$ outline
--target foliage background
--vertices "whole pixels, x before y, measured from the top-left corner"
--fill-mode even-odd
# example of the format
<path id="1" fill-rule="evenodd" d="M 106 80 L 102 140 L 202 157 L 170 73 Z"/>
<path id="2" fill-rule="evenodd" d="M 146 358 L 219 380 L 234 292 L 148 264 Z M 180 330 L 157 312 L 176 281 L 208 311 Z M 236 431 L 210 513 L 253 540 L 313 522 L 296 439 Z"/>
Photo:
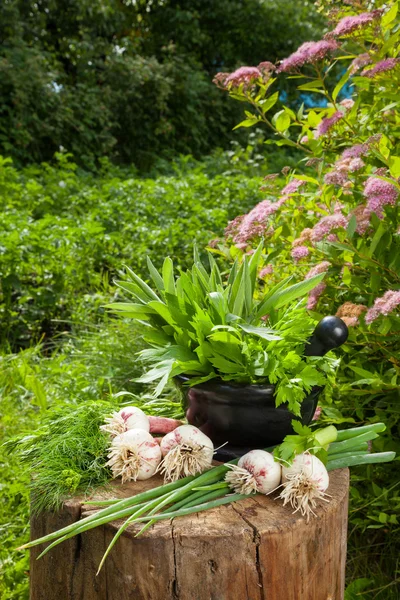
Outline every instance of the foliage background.
<path id="1" fill-rule="evenodd" d="M 278 192 L 287 181 L 280 171 L 286 165 L 310 176 L 296 149 L 263 144 L 274 139 L 271 133 L 248 129 L 231 131 L 241 117 L 243 105 L 233 102 L 210 82 L 218 70 L 229 71 L 242 64 L 281 59 L 296 49 L 304 40 L 321 38 L 327 22 L 306 2 L 259 0 L 190 0 L 184 4 L 171 0 L 127 2 L 112 0 L 74 2 L 5 0 L 0 7 L 0 150 L 4 156 L 0 162 L 0 324 L 2 356 L 0 378 L 0 439 L 5 441 L 40 427 L 51 410 L 68 410 L 84 402 L 111 401 L 120 390 L 140 394 L 147 390 L 131 380 L 142 372 L 135 355 L 141 347 L 140 332 L 127 323 L 114 321 L 104 313 L 103 305 L 118 297 L 112 281 L 126 263 L 140 272 L 149 253 L 157 266 L 168 253 L 183 268 L 191 261 L 193 240 L 202 248 L 215 236 L 222 237 L 226 223 L 266 198 L 261 178 L 268 173 L 281 173 L 275 183 Z M 398 599 L 399 568 L 399 497 L 398 466 L 372 467 L 353 472 L 351 492 L 347 599 Z M 342 423 L 378 419 L 387 422 L 389 433 L 378 450 L 398 447 L 398 387 L 394 377 L 398 362 L 388 364 L 385 348 L 371 347 L 370 331 L 362 326 L 345 346 L 341 380 L 334 391 L 334 403 L 323 408 L 322 421 Z M 14 549 L 28 537 L 29 476 L 14 453 L 0 445 L 0 600 L 28 599 L 28 557 Z M 294 264 L 290 254 L 292 241 L 304 225 L 303 214 L 293 198 L 277 227 L 267 253 L 271 260 L 280 259 L 278 276 L 292 271 L 303 274 L 323 256 L 316 251 L 309 263 Z M 340 279 L 341 266 L 349 257 L 341 249 L 325 249 L 334 263 L 325 294 L 315 314 L 335 313 L 347 289 L 362 285 Z M 296 106 L 294 81 L 280 81 L 277 111 Z M 177 410 L 172 389 L 163 397 L 164 412 Z M 301 98 L 325 111 L 315 94 L 307 90 Z M 398 337 L 394 337 L 390 353 L 399 359 Z M 316 200 L 309 186 L 305 194 L 311 210 Z M 385 261 L 386 245 L 375 245 Z M 371 291 L 370 302 L 384 287 Z M 341 74 L 333 69 L 332 82 Z"/>

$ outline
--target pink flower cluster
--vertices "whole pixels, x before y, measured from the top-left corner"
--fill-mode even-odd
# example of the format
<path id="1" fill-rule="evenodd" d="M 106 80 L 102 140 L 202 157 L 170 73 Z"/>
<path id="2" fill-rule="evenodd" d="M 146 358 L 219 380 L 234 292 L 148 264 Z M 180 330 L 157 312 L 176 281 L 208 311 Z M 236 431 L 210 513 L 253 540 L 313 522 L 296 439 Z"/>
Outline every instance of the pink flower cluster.
<path id="1" fill-rule="evenodd" d="M 340 105 L 344 107 L 347 110 L 351 110 L 355 103 L 353 99 L 349 98 L 344 98 L 340 103 Z"/>
<path id="2" fill-rule="evenodd" d="M 261 270 L 259 274 L 260 279 L 261 278 L 264 278 L 265 276 L 273 273 L 273 269 L 272 265 L 268 265 L 262 269 Z"/>
<path id="3" fill-rule="evenodd" d="M 225 230 L 225 237 L 231 237 L 234 244 L 241 249 L 245 248 L 250 240 L 254 238 L 260 237 L 265 234 L 268 222 L 268 217 L 279 209 L 286 199 L 284 199 L 274 202 L 265 200 L 256 205 L 249 213 L 240 216 L 230 222 Z"/>
<path id="4" fill-rule="evenodd" d="M 386 72 L 392 70 L 399 64 L 399 60 L 395 58 L 389 58 L 378 62 L 370 69 L 365 70 L 361 72 L 361 75 L 372 79 L 375 75 Z"/>
<path id="5" fill-rule="evenodd" d="M 323 59 L 329 53 L 334 51 L 339 47 L 337 42 L 333 40 L 321 40 L 316 42 L 305 42 L 292 54 L 281 62 L 277 70 L 278 73 L 283 72 L 290 72 L 299 68 L 306 64 L 316 62 Z"/>
<path id="6" fill-rule="evenodd" d="M 355 58 L 350 65 L 349 70 L 351 75 L 352 75 L 358 71 L 372 62 L 372 58 L 368 53 L 364 53 Z"/>
<path id="7" fill-rule="evenodd" d="M 331 265 L 328 261 L 321 261 L 323 262 L 319 263 L 310 269 L 308 273 L 306 274 L 305 279 L 309 279 L 316 275 L 320 274 L 324 272 L 327 272 L 328 270 Z"/>
<path id="8" fill-rule="evenodd" d="M 356 31 L 369 25 L 381 15 L 381 10 L 373 10 L 375 11 L 362 13 L 357 15 L 344 17 L 337 25 L 336 28 L 328 35 L 339 36 L 348 35 Z"/>
<path id="9" fill-rule="evenodd" d="M 369 177 L 365 185 L 363 193 L 367 200 L 366 208 L 371 212 L 375 212 L 379 218 L 383 219 L 383 206 L 388 205 L 393 205 L 396 203 L 399 193 L 395 186 L 391 183 L 372 176 L 373 177 Z"/>
<path id="10" fill-rule="evenodd" d="M 311 290 L 308 296 L 307 309 L 312 310 L 315 308 L 320 297 L 326 288 L 326 284 L 324 282 L 320 282 L 313 290 Z M 312 267 L 305 277 L 305 279 L 309 279 L 314 276 L 321 273 L 326 272 L 329 268 L 331 264 L 327 261 L 323 261 Z"/>
<path id="11" fill-rule="evenodd" d="M 313 228 L 312 232 L 310 237 L 312 242 L 316 242 L 320 241 L 330 234 L 332 230 L 340 228 L 346 228 L 348 223 L 348 217 L 344 216 L 341 212 L 337 212 L 337 213 L 323 217 Z"/>
<path id="12" fill-rule="evenodd" d="M 352 185 L 348 181 L 348 174 L 355 172 L 359 170 L 365 166 L 364 161 L 360 158 L 343 158 L 343 154 L 342 157 L 334 164 L 334 169 L 326 174 L 324 178 L 325 183 L 337 185 L 343 187 L 347 187 Z"/>
<path id="13" fill-rule="evenodd" d="M 369 144 L 365 143 L 363 144 L 357 144 L 344 150 L 341 156 L 342 159 L 354 158 L 358 158 L 368 153 L 369 149 Z"/>
<path id="14" fill-rule="evenodd" d="M 330 117 L 324 118 L 319 124 L 316 129 L 315 138 L 319 137 L 326 134 L 337 122 L 343 118 L 343 112 L 337 111 Z"/>
<path id="15" fill-rule="evenodd" d="M 291 256 L 295 259 L 296 262 L 303 258 L 307 257 L 309 254 L 309 249 L 307 246 L 301 245 L 303 246 L 297 246 L 293 248 L 291 252 Z"/>
<path id="16" fill-rule="evenodd" d="M 306 182 L 302 180 L 296 179 L 292 179 L 281 191 L 281 195 L 282 197 L 286 197 L 297 192 L 298 192 L 299 188 L 303 186 Z"/>
<path id="17" fill-rule="evenodd" d="M 370 308 L 366 314 L 365 319 L 366 323 L 369 324 L 376 320 L 381 314 L 386 316 L 394 310 L 400 303 L 400 291 L 388 290 L 382 297 L 375 300 L 373 307 Z"/>
<path id="18" fill-rule="evenodd" d="M 249 85 L 257 79 L 261 77 L 261 71 L 256 67 L 250 67 L 244 66 L 239 68 L 227 76 L 224 82 L 225 86 L 226 87 L 230 86 L 235 88 L 240 86 L 242 84 Z"/>

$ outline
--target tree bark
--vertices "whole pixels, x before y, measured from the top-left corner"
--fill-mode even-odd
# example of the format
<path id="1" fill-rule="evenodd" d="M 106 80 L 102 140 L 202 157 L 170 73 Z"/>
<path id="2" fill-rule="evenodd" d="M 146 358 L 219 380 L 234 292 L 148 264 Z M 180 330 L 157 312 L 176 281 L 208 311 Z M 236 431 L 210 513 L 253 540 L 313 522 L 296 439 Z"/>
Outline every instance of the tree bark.
<path id="1" fill-rule="evenodd" d="M 38 561 L 34 560 L 43 547 L 31 549 L 31 600 L 343 600 L 347 533 L 348 469 L 330 473 L 330 503 L 319 502 L 316 518 L 312 516 L 308 522 L 272 496 L 257 496 L 212 510 L 156 524 L 139 538 L 134 537 L 140 526 L 129 526 L 111 552 L 98 576 L 96 572 L 103 554 L 121 522 L 101 526 L 60 544 Z M 66 503 L 59 513 L 44 513 L 31 519 L 32 540 L 67 525 L 89 514 L 78 497 Z M 148 481 L 122 485 L 116 484 L 110 489 L 97 492 L 91 499 L 131 496 L 161 484 L 161 480 L 155 477 Z"/>

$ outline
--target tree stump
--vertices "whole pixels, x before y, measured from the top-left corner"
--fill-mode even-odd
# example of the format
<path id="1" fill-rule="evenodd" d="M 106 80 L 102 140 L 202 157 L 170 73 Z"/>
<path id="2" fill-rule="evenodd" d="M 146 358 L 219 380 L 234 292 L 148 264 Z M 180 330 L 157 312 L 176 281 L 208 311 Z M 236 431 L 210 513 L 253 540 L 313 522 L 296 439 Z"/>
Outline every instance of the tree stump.
<path id="1" fill-rule="evenodd" d="M 319 502 L 317 517 L 311 517 L 309 522 L 271 496 L 257 496 L 212 510 L 168 521 L 160 521 L 137 539 L 138 526 L 129 527 L 112 550 L 100 574 L 96 576 L 97 567 L 108 544 L 117 530 L 119 522 L 96 528 L 60 544 L 37 562 L 36 558 L 43 547 L 31 549 L 31 600 L 343 600 L 346 550 L 349 470 L 336 470 L 330 474 L 330 503 Z M 77 498 L 67 502 L 59 513 L 44 513 L 31 519 L 31 534 L 34 539 L 78 520 L 89 513 L 82 504 L 82 499 Z M 161 480 L 155 477 L 148 481 L 114 486 L 98 493 L 90 499 L 131 496 L 161 484 Z"/>

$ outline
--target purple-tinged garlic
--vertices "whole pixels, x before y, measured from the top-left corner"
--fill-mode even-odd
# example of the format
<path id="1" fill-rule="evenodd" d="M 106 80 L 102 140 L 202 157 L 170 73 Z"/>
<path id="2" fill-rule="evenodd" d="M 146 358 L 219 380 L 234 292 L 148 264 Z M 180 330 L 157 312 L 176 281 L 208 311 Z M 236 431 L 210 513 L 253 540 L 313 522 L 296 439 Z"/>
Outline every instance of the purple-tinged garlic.
<path id="1" fill-rule="evenodd" d="M 214 447 L 211 440 L 197 428 L 191 425 L 182 425 L 166 435 L 162 440 L 160 445 L 162 454 L 164 458 L 160 464 L 158 470 L 163 473 L 166 481 L 175 481 L 182 477 L 193 475 L 202 472 L 211 467 L 214 451 Z"/>
<path id="2" fill-rule="evenodd" d="M 156 471 L 162 457 L 160 446 L 153 438 L 151 434 L 142 429 L 131 429 L 116 436 L 112 441 L 108 456 L 109 460 L 105 465 L 110 467 L 114 478 L 121 477 L 123 483 L 127 481 L 145 480 L 151 477 Z"/>
<path id="3" fill-rule="evenodd" d="M 132 406 L 122 408 L 119 412 L 113 412 L 110 416 L 105 418 L 105 424 L 99 427 L 101 430 L 107 432 L 113 437 L 132 429 L 141 429 L 147 432 L 150 432 L 150 424 L 149 419 L 145 413 L 139 408 Z"/>
<path id="4" fill-rule="evenodd" d="M 329 485 L 329 475 L 322 461 L 315 456 L 307 452 L 296 456 L 290 466 L 282 466 L 282 480 L 283 488 L 279 497 L 284 500 L 284 506 L 288 503 L 295 509 L 294 512 L 298 511 L 309 520 L 310 514 L 315 515 L 314 509 L 318 500 L 329 501 L 325 492 Z"/>
<path id="5" fill-rule="evenodd" d="M 252 450 L 240 458 L 237 465 L 229 465 L 230 471 L 225 475 L 225 480 L 236 493 L 245 494 L 252 494 L 257 492 L 265 494 L 269 494 L 279 486 L 281 479 L 281 465 L 275 461 L 273 455 L 263 450 Z"/>

